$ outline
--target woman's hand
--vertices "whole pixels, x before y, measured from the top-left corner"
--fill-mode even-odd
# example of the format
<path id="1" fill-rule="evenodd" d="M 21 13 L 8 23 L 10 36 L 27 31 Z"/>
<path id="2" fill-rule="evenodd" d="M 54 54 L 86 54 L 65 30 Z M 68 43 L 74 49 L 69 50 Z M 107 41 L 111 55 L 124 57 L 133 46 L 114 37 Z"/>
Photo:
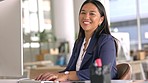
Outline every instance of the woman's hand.
<path id="1" fill-rule="evenodd" d="M 69 80 L 69 76 L 63 73 L 59 73 L 58 78 L 57 77 L 56 81 L 65 81 Z"/>
<path id="2" fill-rule="evenodd" d="M 35 80 L 39 80 L 48 81 L 67 81 L 68 77 L 68 76 L 63 73 L 59 73 L 55 72 L 54 73 L 48 72 L 46 73 L 41 74 L 36 78 L 35 79 Z"/>

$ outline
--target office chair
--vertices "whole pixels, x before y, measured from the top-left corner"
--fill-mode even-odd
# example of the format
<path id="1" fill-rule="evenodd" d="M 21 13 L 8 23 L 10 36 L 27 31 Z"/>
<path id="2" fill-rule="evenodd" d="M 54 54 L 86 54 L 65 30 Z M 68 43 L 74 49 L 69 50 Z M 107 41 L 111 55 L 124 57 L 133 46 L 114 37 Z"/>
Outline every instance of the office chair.
<path id="1" fill-rule="evenodd" d="M 122 80 L 130 80 L 132 75 L 132 69 L 130 64 L 126 63 L 119 63 L 121 64 L 117 64 L 116 68 L 117 66 L 117 79 Z"/>

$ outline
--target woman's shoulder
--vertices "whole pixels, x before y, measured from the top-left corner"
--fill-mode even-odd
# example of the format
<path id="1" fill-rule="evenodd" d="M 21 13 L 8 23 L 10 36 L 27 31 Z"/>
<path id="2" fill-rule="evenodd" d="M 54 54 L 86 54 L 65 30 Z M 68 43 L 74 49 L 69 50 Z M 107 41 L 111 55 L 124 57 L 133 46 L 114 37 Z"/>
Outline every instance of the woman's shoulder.
<path id="1" fill-rule="evenodd" d="M 114 40 L 114 37 L 110 34 L 101 34 L 100 36 L 100 40 L 101 39 L 109 40 L 108 39 Z"/>
<path id="2" fill-rule="evenodd" d="M 96 39 L 98 42 L 98 44 L 103 44 L 107 42 L 111 42 L 110 43 L 112 42 L 113 44 L 114 40 L 114 39 L 112 35 L 108 34 L 105 34 L 103 33 L 98 36 L 100 37 L 96 37 Z"/>

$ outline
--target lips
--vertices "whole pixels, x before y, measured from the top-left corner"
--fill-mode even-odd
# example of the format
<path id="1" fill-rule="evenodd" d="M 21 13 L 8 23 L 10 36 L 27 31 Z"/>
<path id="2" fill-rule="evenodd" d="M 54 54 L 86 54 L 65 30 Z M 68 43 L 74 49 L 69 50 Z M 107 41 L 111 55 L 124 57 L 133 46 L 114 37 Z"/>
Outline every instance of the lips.
<path id="1" fill-rule="evenodd" d="M 85 24 L 90 24 L 90 22 L 82 22 Z"/>
<path id="2" fill-rule="evenodd" d="M 83 23 L 87 25 L 92 23 L 90 22 L 92 21 L 87 20 L 83 20 Z"/>

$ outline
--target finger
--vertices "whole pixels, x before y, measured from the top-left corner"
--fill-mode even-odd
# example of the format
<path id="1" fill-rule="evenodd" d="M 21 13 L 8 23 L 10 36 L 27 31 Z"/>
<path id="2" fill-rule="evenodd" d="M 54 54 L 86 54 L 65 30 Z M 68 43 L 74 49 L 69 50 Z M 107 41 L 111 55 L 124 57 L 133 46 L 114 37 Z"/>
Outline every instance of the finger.
<path id="1" fill-rule="evenodd" d="M 42 80 L 47 80 L 45 79 L 49 77 L 53 75 L 49 73 L 44 73 L 46 74 L 42 75 L 43 76 L 39 79 Z"/>
<path id="2" fill-rule="evenodd" d="M 45 79 L 48 81 L 53 81 L 57 79 L 59 77 L 55 75 L 52 76 L 48 78 Z"/>
<path id="3" fill-rule="evenodd" d="M 50 77 L 50 73 L 42 73 L 44 74 L 40 74 L 36 79 L 37 80 L 42 80 L 47 76 L 49 75 Z"/>
<path id="4" fill-rule="evenodd" d="M 41 74 L 34 79 L 36 80 L 40 80 L 41 79 L 43 74 Z"/>
<path id="5" fill-rule="evenodd" d="M 48 75 L 41 80 L 46 80 L 51 78 L 55 75 L 51 74 L 49 75 Z"/>
<path id="6" fill-rule="evenodd" d="M 49 73 L 45 74 L 44 74 L 40 80 L 45 80 L 43 81 L 47 80 L 56 79 L 58 77 L 56 75 Z"/>

